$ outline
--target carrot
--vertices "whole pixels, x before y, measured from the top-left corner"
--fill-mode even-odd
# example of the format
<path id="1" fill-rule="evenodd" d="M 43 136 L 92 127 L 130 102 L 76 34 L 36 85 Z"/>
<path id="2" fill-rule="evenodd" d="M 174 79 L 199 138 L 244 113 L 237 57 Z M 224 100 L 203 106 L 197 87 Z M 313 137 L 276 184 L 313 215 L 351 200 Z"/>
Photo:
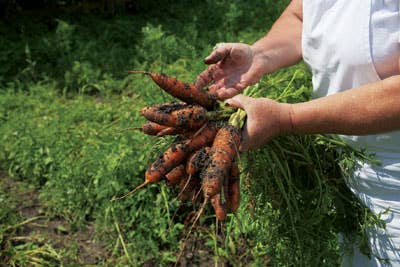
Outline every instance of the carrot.
<path id="1" fill-rule="evenodd" d="M 162 131 L 169 127 L 167 126 L 158 124 L 154 122 L 148 121 L 144 123 L 140 129 L 144 134 L 151 135 L 156 135 L 161 131 Z"/>
<path id="2" fill-rule="evenodd" d="M 230 174 L 227 178 L 226 184 L 224 187 L 224 194 L 226 202 L 227 207 L 229 211 L 230 212 L 235 213 L 239 207 L 240 203 L 240 174 L 239 169 L 236 163 L 235 162 L 231 164 Z"/>
<path id="3" fill-rule="evenodd" d="M 162 125 L 149 121 L 147 121 L 142 125 L 141 130 L 144 133 L 150 135 L 157 135 L 158 133 L 168 127 L 163 125 Z"/>
<path id="4" fill-rule="evenodd" d="M 174 185 L 179 184 L 182 179 L 184 179 L 185 176 L 187 176 L 187 174 L 185 170 L 185 166 L 184 164 L 180 164 L 165 175 L 166 178 L 171 186 Z"/>
<path id="5" fill-rule="evenodd" d="M 212 205 L 216 215 L 216 218 L 221 221 L 224 221 L 226 218 L 227 212 L 227 208 L 224 202 L 222 204 L 220 192 L 210 198 L 211 205 Z"/>
<path id="6" fill-rule="evenodd" d="M 167 127 L 157 133 L 156 136 L 158 137 L 162 137 L 168 135 L 174 135 L 182 133 L 182 131 L 184 130 L 173 127 L 165 126 Z"/>
<path id="7" fill-rule="evenodd" d="M 207 167 L 202 171 L 201 176 L 203 184 L 203 192 L 206 199 L 207 199 L 219 193 L 220 193 L 224 179 L 228 175 L 240 141 L 240 137 L 239 128 L 229 124 L 227 124 L 219 129 L 217 133 L 210 151 L 210 159 Z"/>
<path id="8" fill-rule="evenodd" d="M 163 153 L 158 157 L 156 161 L 151 164 L 147 169 L 145 173 L 145 181 L 134 189 L 126 194 L 113 200 L 117 200 L 123 198 L 134 193 L 145 186 L 150 183 L 155 183 L 157 182 L 175 167 L 177 166 L 188 156 L 189 152 L 187 148 L 187 142 L 175 142 Z"/>
<path id="9" fill-rule="evenodd" d="M 164 153 L 160 155 L 156 161 L 150 165 L 146 172 L 146 180 L 157 182 L 167 173 L 180 164 L 188 157 L 190 153 L 196 150 L 205 145 L 209 144 L 214 137 L 216 133 L 216 127 L 209 125 L 208 127 L 206 127 L 190 140 L 186 140 L 173 143 Z"/>
<path id="10" fill-rule="evenodd" d="M 128 193 L 116 199 L 120 199 L 134 193 L 139 189 L 145 186 L 150 183 L 156 183 L 163 177 L 173 169 L 182 163 L 190 154 L 192 152 L 199 149 L 203 146 L 209 145 L 212 141 L 216 135 L 217 129 L 214 124 L 206 124 L 199 132 L 194 135 L 192 139 L 175 142 L 163 153 L 148 167 L 145 173 L 145 181 L 134 189 Z"/>
<path id="11" fill-rule="evenodd" d="M 160 111 L 168 113 L 173 112 L 171 111 L 175 110 L 179 109 L 183 107 L 187 107 L 188 105 L 187 103 L 183 102 L 171 101 L 173 102 L 169 102 L 161 103 L 150 106 L 154 111 Z"/>
<path id="12" fill-rule="evenodd" d="M 160 132 L 170 127 L 153 122 L 149 121 L 147 121 L 140 127 L 131 127 L 120 130 L 120 132 L 124 131 L 133 130 L 137 130 L 143 132 L 144 134 L 151 135 L 158 135 L 159 133 Z"/>
<path id="13" fill-rule="evenodd" d="M 207 158 L 207 155 L 210 149 L 210 147 L 202 147 L 202 148 L 194 152 L 190 155 L 186 164 L 186 173 L 190 175 L 193 175 L 200 171 L 204 166 Z"/>
<path id="14" fill-rule="evenodd" d="M 202 107 L 198 105 L 180 104 L 179 103 L 174 106 L 169 105 L 165 106 L 156 105 L 143 108 L 140 112 L 146 118 L 151 121 L 159 124 L 168 126 L 178 128 L 192 129 L 199 128 L 208 120 L 207 115 L 207 110 Z"/>
<path id="15" fill-rule="evenodd" d="M 218 131 L 218 128 L 216 124 L 212 123 L 209 123 L 203 126 L 204 128 L 200 129 L 198 133 L 195 133 L 193 137 L 190 140 L 188 145 L 191 152 L 193 152 L 205 146 L 211 145 L 213 142 L 216 135 Z"/>
<path id="16" fill-rule="evenodd" d="M 200 174 L 200 178 L 202 181 L 201 189 L 203 193 L 204 200 L 184 240 L 185 243 L 193 228 L 205 209 L 208 200 L 212 201 L 212 205 L 216 207 L 216 215 L 218 219 L 225 220 L 227 209 L 221 202 L 220 196 L 222 184 L 222 182 L 228 174 L 240 142 L 240 131 L 238 127 L 228 124 L 220 128 L 217 133 L 209 153 L 210 155 L 210 159 L 207 166 Z M 183 248 L 178 256 L 178 260 L 181 257 Z"/>
<path id="17" fill-rule="evenodd" d="M 145 183 L 154 183 L 159 181 L 162 177 L 184 161 L 187 157 L 189 153 L 188 147 L 186 142 L 176 142 L 171 145 L 165 152 L 158 157 L 156 161 L 151 164 L 149 168 L 147 168 L 145 175 L 146 179 Z"/>
<path id="18" fill-rule="evenodd" d="M 217 105 L 216 97 L 207 91 L 198 88 L 193 84 L 183 82 L 175 78 L 166 76 L 165 74 L 153 73 L 152 72 L 136 70 L 137 71 L 130 71 L 131 74 L 145 74 L 151 77 L 154 82 L 162 89 L 166 92 L 175 97 L 189 104 L 198 104 L 210 110 L 214 109 Z"/>

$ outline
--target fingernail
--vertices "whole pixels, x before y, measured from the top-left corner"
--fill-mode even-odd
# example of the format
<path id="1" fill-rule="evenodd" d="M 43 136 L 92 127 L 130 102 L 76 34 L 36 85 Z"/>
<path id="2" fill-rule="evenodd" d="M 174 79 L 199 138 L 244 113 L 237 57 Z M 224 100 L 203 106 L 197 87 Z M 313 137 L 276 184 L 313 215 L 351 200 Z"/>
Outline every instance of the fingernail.
<path id="1" fill-rule="evenodd" d="M 228 99 L 224 101 L 224 106 L 231 106 L 232 104 L 231 100 L 229 99 Z"/>

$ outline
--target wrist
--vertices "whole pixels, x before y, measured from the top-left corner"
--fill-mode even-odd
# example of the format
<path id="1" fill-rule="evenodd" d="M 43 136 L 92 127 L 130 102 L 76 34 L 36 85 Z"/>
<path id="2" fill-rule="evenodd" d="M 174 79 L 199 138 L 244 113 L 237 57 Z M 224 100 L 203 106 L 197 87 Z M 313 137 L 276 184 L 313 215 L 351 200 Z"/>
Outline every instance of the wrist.
<path id="1" fill-rule="evenodd" d="M 275 67 L 275 66 L 274 62 L 277 55 L 273 49 L 267 49 L 257 42 L 250 46 L 252 50 L 254 62 L 258 62 L 261 70 L 264 74 L 268 74 L 273 72 L 277 70 L 279 68 Z"/>
<path id="2" fill-rule="evenodd" d="M 291 104 L 284 103 L 280 103 L 281 107 L 281 111 L 279 116 L 280 126 L 280 134 L 291 134 L 295 133 L 295 131 L 293 121 L 293 105 Z"/>

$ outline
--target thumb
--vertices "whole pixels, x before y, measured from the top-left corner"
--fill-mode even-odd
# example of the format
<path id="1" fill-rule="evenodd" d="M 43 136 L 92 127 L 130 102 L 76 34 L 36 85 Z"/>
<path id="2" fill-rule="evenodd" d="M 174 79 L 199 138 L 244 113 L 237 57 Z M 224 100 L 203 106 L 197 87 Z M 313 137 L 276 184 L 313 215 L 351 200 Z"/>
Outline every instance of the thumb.
<path id="1" fill-rule="evenodd" d="M 245 96 L 241 94 L 239 94 L 227 100 L 226 99 L 225 104 L 231 105 L 230 106 L 242 109 L 246 111 L 246 107 L 247 108 L 249 104 L 253 99 L 252 97 Z"/>

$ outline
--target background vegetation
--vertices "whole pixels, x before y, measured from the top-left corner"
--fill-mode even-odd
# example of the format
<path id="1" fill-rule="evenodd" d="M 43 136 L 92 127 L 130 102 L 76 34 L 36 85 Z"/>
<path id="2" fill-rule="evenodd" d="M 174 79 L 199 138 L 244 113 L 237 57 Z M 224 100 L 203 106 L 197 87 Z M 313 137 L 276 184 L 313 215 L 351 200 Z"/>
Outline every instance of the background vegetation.
<path id="1" fill-rule="evenodd" d="M 176 192 L 162 183 L 150 186 L 134 195 L 111 203 L 112 198 L 123 194 L 142 182 L 145 168 L 162 146 L 161 142 L 137 132 L 118 132 L 123 128 L 141 125 L 143 121 L 138 112 L 141 107 L 170 98 L 144 77 L 127 75 L 127 70 L 140 69 L 163 72 L 189 82 L 206 67 L 202 60 L 217 42 L 253 42 L 264 35 L 289 1 L 258 0 L 254 1 L 100 1 L 102 5 L 79 1 L 42 1 L 40 9 L 24 6 L 25 1 L 8 1 L 2 7 L 3 20 L 0 25 L 0 233 L 0 265 L 23 266 L 81 266 L 85 265 L 108 266 L 172 266 L 177 259 L 187 227 L 186 219 L 196 207 L 179 204 L 174 198 Z M 338 230 L 345 231 L 338 203 L 354 203 L 350 193 L 341 198 L 335 193 L 347 191 L 340 180 L 331 179 L 332 183 L 321 183 L 325 176 L 340 177 L 339 166 L 349 167 L 356 152 L 349 149 L 339 158 L 334 149 L 343 146 L 339 141 L 321 136 L 302 136 L 277 139 L 266 147 L 242 157 L 242 205 L 236 217 L 231 216 L 223 226 L 216 225 L 211 211 L 205 215 L 187 242 L 180 264 L 186 266 L 213 264 L 223 265 L 336 266 L 339 262 Z M 310 76 L 304 65 L 300 64 L 264 78 L 253 90 L 281 101 L 296 102 L 308 99 L 311 91 Z M 115 4 L 111 9 L 103 6 L 111 2 Z"/>

